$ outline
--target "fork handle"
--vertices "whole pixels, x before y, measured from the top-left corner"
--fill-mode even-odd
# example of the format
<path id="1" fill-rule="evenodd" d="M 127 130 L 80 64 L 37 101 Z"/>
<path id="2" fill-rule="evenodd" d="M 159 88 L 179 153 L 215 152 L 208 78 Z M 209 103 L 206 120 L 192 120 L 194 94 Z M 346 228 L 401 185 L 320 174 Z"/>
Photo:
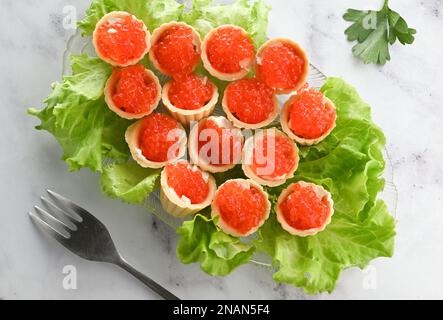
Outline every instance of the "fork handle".
<path id="1" fill-rule="evenodd" d="M 163 287 L 142 273 L 136 269 L 123 259 L 121 259 L 117 264 L 117 265 L 131 274 L 160 296 L 165 299 L 168 300 L 180 300 L 179 298 Z"/>

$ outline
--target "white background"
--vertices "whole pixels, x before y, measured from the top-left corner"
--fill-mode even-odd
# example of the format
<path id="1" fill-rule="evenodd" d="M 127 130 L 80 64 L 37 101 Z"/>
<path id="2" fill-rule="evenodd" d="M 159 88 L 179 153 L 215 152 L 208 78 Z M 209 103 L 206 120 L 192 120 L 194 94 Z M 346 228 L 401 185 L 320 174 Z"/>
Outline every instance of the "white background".
<path id="1" fill-rule="evenodd" d="M 364 290 L 365 275 L 358 269 L 348 270 L 342 274 L 334 294 L 308 297 L 299 289 L 274 284 L 268 271 L 251 265 L 244 266 L 227 278 L 211 278 L 203 274 L 197 266 L 182 266 L 175 256 L 176 237 L 173 231 L 154 219 L 142 208 L 129 206 L 107 199 L 100 194 L 97 176 L 88 171 L 69 174 L 60 158 L 61 150 L 50 135 L 32 130 L 37 121 L 25 114 L 28 107 L 42 107 L 41 102 L 50 91 L 50 83 L 61 78 L 62 55 L 72 31 L 63 30 L 62 23 L 64 5 L 74 4 L 81 15 L 88 4 L 88 0 L 69 1 L 65 0 L 1 0 L 0 7 L 0 286 L 0 299 L 148 299 L 156 297 L 129 275 L 113 266 L 82 261 L 45 236 L 31 224 L 27 214 L 48 186 L 65 194 L 93 212 L 108 226 L 120 250 L 130 262 L 183 298 L 254 299 L 307 298 L 324 299 L 443 298 L 443 209 L 443 156 L 442 152 L 443 140 L 443 2 L 434 0 L 391 0 L 391 6 L 402 14 L 410 24 L 418 30 L 417 41 L 407 48 L 397 44 L 391 51 L 392 61 L 383 67 L 367 66 L 352 57 L 351 48 L 343 33 L 348 25 L 341 17 L 348 7 L 378 8 L 382 1 L 329 0 L 305 1 L 268 1 L 274 7 L 270 19 L 269 36 L 291 37 L 305 46 L 314 64 L 327 74 L 341 77 L 357 87 L 363 98 L 372 105 L 374 118 L 386 133 L 399 193 L 397 214 L 398 230 L 395 258 L 374 261 L 377 278 L 377 290 Z M 78 290 L 67 291 L 62 288 L 62 268 L 67 265 L 75 265 L 78 271 Z"/>

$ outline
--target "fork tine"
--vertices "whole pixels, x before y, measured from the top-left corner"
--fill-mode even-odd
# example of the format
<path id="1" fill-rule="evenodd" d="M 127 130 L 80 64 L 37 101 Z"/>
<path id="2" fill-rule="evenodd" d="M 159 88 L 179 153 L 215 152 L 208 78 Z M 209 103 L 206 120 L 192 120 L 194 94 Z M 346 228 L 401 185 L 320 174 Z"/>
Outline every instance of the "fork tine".
<path id="1" fill-rule="evenodd" d="M 76 215 L 76 218 L 80 221 L 78 222 L 82 222 L 86 215 L 90 215 L 87 211 L 74 203 L 70 200 L 53 191 L 48 189 L 47 191 L 50 196 L 54 199 L 57 205 L 59 205 L 65 209 L 70 210 L 72 214 Z"/>
<path id="2" fill-rule="evenodd" d="M 50 214 L 58 219 L 62 222 L 66 224 L 66 226 L 74 231 L 75 231 L 77 227 L 75 224 L 81 222 L 76 218 L 73 216 L 75 215 L 60 208 L 44 197 L 41 197 L 41 201 L 46 208 Z"/>
<path id="3" fill-rule="evenodd" d="M 52 237 L 63 245 L 66 246 L 66 244 L 68 240 L 68 238 L 66 237 L 35 214 L 31 212 L 29 212 L 29 214 L 32 220 L 41 228 L 45 231 Z"/>
<path id="4" fill-rule="evenodd" d="M 61 220 L 51 212 L 47 211 L 43 209 L 38 206 L 34 206 L 34 208 L 38 216 L 44 221 L 55 228 L 56 230 L 67 232 L 69 236 L 69 230 L 74 231 L 76 231 L 73 229 L 64 222 Z"/>

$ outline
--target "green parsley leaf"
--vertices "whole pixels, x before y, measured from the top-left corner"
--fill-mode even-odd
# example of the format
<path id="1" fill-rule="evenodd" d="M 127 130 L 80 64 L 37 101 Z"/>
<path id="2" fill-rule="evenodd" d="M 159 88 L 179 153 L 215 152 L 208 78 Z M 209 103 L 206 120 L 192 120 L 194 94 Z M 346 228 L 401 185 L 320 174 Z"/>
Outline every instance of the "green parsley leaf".
<path id="1" fill-rule="evenodd" d="M 383 65 L 391 59 L 389 49 L 389 45 L 393 45 L 397 40 L 404 45 L 413 43 L 415 39 L 416 30 L 409 27 L 406 21 L 396 12 L 390 9 L 388 5 L 389 0 L 385 0 L 383 8 L 379 11 L 370 10 L 366 11 L 353 9 L 349 9 L 343 16 L 344 20 L 354 23 L 345 31 L 348 41 L 352 42 L 357 41 L 357 43 L 353 48 L 353 54 L 367 64 L 371 63 Z"/>

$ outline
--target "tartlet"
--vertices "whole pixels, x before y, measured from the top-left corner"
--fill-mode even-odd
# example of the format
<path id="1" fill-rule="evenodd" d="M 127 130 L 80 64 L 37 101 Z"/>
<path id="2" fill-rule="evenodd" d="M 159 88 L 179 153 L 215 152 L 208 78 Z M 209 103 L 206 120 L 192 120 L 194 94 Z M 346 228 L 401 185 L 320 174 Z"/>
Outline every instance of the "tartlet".
<path id="1" fill-rule="evenodd" d="M 151 39 L 151 49 L 149 53 L 149 57 L 155 68 L 166 75 L 173 76 L 180 74 L 188 74 L 194 71 L 201 59 L 201 39 L 199 33 L 191 26 L 183 22 L 177 22 L 173 21 L 162 25 L 153 32 Z M 168 56 L 161 56 L 159 50 L 161 51 L 161 54 L 167 54 Z M 180 59 L 173 60 L 177 57 Z"/>
<path id="2" fill-rule="evenodd" d="M 122 69 L 118 68 L 114 68 L 113 72 L 107 82 L 104 90 L 105 100 L 110 109 L 121 117 L 129 120 L 140 119 L 149 115 L 158 107 L 162 94 L 162 88 L 156 74 L 140 65 L 127 67 Z M 139 80 L 132 78 L 125 79 L 125 89 L 120 88 L 121 77 L 125 74 L 125 72 L 131 73 L 131 77 L 135 76 L 143 76 L 143 81 L 144 87 L 140 87 Z M 124 104 L 129 102 L 122 102 L 120 106 L 116 102 L 115 96 L 120 89 L 122 90 L 121 95 L 123 101 L 130 101 L 131 106 L 124 107 Z M 151 101 L 146 102 L 150 104 L 142 106 L 138 105 L 143 94 L 147 95 Z M 138 109 L 138 112 L 130 112 L 125 110 L 135 110 Z M 134 88 L 140 90 L 135 94 Z M 140 93 L 142 89 L 147 93 Z"/>
<path id="3" fill-rule="evenodd" d="M 105 15 L 99 20 L 93 33 L 93 44 L 99 58 L 114 66 L 125 67 L 136 64 L 148 53 L 151 47 L 151 35 L 143 21 L 139 20 L 133 15 L 127 12 L 121 11 L 115 11 Z M 136 28 L 131 33 L 132 39 L 127 38 L 129 34 L 126 30 L 130 27 Z M 127 50 L 124 53 L 118 54 L 119 49 Z M 122 33 L 122 24 L 124 24 L 124 30 Z M 131 50 L 127 51 L 130 43 Z"/>
<path id="4" fill-rule="evenodd" d="M 144 119 L 138 121 L 132 125 L 127 129 L 125 137 L 133 158 L 139 165 L 145 168 L 159 169 L 165 167 L 167 164 L 175 162 L 183 157 L 186 152 L 187 140 L 186 133 L 182 125 L 172 118 L 164 114 L 154 113 Z M 150 143 L 155 145 L 144 146 L 146 137 L 148 137 Z M 159 129 L 160 122 L 165 127 Z M 174 154 L 170 155 L 171 151 Z"/>
<path id="5" fill-rule="evenodd" d="M 258 132 L 255 136 L 250 137 L 245 143 L 243 152 L 242 165 L 243 170 L 246 176 L 261 185 L 271 187 L 277 187 L 285 184 L 287 180 L 293 178 L 299 164 L 299 151 L 297 145 L 288 137 L 282 132 L 276 129 L 269 129 Z M 261 147 L 264 151 L 257 151 L 257 147 Z"/>
<path id="6" fill-rule="evenodd" d="M 279 198 L 275 209 L 276 209 L 277 218 L 283 229 L 292 235 L 302 237 L 312 236 L 324 231 L 331 222 L 334 211 L 334 203 L 332 199 L 331 194 L 322 187 L 314 184 L 302 181 L 291 185 L 283 191 Z M 287 212 L 285 212 L 288 205 L 287 201 L 292 194 L 298 197 L 304 197 L 298 208 L 289 208 L 293 210 L 290 214 L 293 221 L 288 221 Z M 317 203 L 315 208 L 309 208 L 307 204 L 311 199 L 307 199 L 307 195 L 314 195 L 318 203 Z M 311 215 L 308 217 L 302 217 L 305 210 Z M 299 194 L 304 191 L 309 193 Z M 296 201 L 300 199 L 295 199 L 292 201 Z M 294 194 L 294 192 L 298 192 L 298 194 Z M 311 220 L 315 218 L 315 222 Z"/>
<path id="7" fill-rule="evenodd" d="M 189 137 L 189 153 L 192 163 L 196 164 L 205 171 L 212 173 L 220 173 L 228 171 L 234 168 L 237 164 L 241 162 L 241 157 L 243 142 L 243 136 L 240 130 L 234 127 L 230 121 L 223 117 L 219 116 L 213 116 L 202 120 L 192 128 Z M 213 162 L 208 156 L 209 151 L 205 153 L 202 148 L 206 145 L 211 151 L 213 147 L 212 143 L 216 143 L 218 150 L 218 157 Z M 222 153 L 220 143 L 223 143 L 223 133 L 225 133 L 225 137 L 230 139 L 229 144 L 229 154 L 227 155 Z M 212 142 L 212 137 L 216 135 L 218 141 Z M 205 129 L 211 129 L 215 131 L 204 132 Z M 219 137 L 221 132 L 222 138 Z"/>
<path id="8" fill-rule="evenodd" d="M 281 38 L 276 38 L 268 41 L 259 49 L 256 60 L 255 68 L 257 77 L 263 81 L 267 86 L 275 90 L 276 94 L 288 94 L 298 90 L 306 84 L 309 72 L 309 59 L 304 49 L 299 44 L 292 40 Z M 276 60 L 283 60 L 278 62 Z"/>
<path id="9" fill-rule="evenodd" d="M 237 179 L 230 180 L 221 185 L 216 192 L 212 206 L 212 216 L 215 220 L 219 228 L 226 233 L 235 237 L 247 237 L 257 232 L 269 217 L 271 209 L 271 204 L 266 193 L 260 185 L 251 180 Z"/>
<path id="10" fill-rule="evenodd" d="M 273 94 L 272 90 L 263 83 L 256 79 L 251 78 L 247 79 L 242 79 L 229 84 L 225 90 L 222 105 L 224 111 L 231 122 L 238 128 L 254 130 L 268 126 L 277 118 L 279 111 L 279 107 L 277 97 Z"/>
<path id="11" fill-rule="evenodd" d="M 218 87 L 206 77 L 205 77 L 192 74 L 175 79 L 174 79 L 165 84 L 163 88 L 162 98 L 163 104 L 170 114 L 184 125 L 187 126 L 192 122 L 196 122 L 211 115 L 214 111 L 218 101 L 219 97 Z M 170 96 L 174 93 L 175 95 L 174 99 L 186 99 L 193 102 L 194 105 L 196 100 L 198 105 L 180 106 L 176 106 Z M 201 95 L 208 95 L 202 100 Z M 183 87 L 181 88 L 177 88 L 176 84 Z M 198 85 L 197 89 L 193 88 L 193 86 Z"/>
<path id="12" fill-rule="evenodd" d="M 320 92 L 312 89 L 302 91 L 297 95 L 292 96 L 284 105 L 281 115 L 281 125 L 284 132 L 292 139 L 296 141 L 299 145 L 310 146 L 315 145 L 321 142 L 329 136 L 335 128 L 337 116 L 335 104 Z M 297 132 L 291 128 L 291 117 L 294 117 L 292 123 L 294 127 L 298 127 L 300 132 L 302 131 L 304 123 L 308 121 L 309 127 L 303 130 L 304 131 L 303 135 Z M 313 94 L 317 95 L 316 99 L 322 98 L 322 103 L 317 102 L 313 103 L 312 97 L 307 97 L 307 95 L 311 95 Z M 294 106 L 297 102 L 300 110 L 295 111 Z M 303 103 L 306 96 L 308 100 L 305 107 Z M 323 113 L 323 106 L 325 111 Z M 317 131 L 312 133 L 313 130 Z"/>
<path id="13" fill-rule="evenodd" d="M 179 218 L 191 217 L 202 210 L 211 205 L 217 189 L 215 179 L 209 174 L 200 170 L 197 166 L 191 166 L 188 162 L 183 160 L 173 164 L 168 164 L 163 170 L 161 176 L 161 184 L 160 199 L 164 210 L 173 216 Z"/>
<path id="14" fill-rule="evenodd" d="M 224 81 L 233 81 L 238 80 L 246 76 L 253 69 L 255 53 L 255 49 L 251 37 L 243 28 L 232 25 L 224 25 L 210 31 L 206 36 L 202 45 L 202 59 L 205 69 L 213 76 Z M 220 58 L 225 60 L 219 61 Z M 219 43 L 217 46 L 217 39 Z"/>

